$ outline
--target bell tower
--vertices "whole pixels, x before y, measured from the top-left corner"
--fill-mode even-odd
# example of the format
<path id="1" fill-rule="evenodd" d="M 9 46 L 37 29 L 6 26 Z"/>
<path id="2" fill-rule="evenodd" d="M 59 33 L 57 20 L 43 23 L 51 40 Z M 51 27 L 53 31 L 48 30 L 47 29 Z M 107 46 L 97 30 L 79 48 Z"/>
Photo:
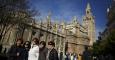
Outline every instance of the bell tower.
<path id="1" fill-rule="evenodd" d="M 87 33 L 88 36 L 90 41 L 89 45 L 92 46 L 96 39 L 95 36 L 95 25 L 94 16 L 92 15 L 91 8 L 90 4 L 88 3 L 86 8 L 85 15 L 83 18 L 83 25 L 86 29 Z"/>

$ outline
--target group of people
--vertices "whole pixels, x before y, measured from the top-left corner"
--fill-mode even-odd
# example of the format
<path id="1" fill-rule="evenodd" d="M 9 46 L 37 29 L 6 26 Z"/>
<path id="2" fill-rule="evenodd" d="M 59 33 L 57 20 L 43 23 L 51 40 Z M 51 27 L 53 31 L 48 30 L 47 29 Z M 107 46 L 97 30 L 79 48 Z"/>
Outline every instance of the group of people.
<path id="1" fill-rule="evenodd" d="M 31 42 L 27 41 L 24 43 L 23 44 L 23 39 L 19 38 L 21 39 L 17 39 L 16 44 L 12 45 L 8 52 L 8 60 L 59 60 L 58 55 L 58 53 L 55 48 L 55 43 L 53 41 L 49 41 L 46 47 L 46 43 L 47 42 L 43 41 L 38 40 L 40 39 L 34 38 L 33 39 Z"/>
<path id="2" fill-rule="evenodd" d="M 78 57 L 76 53 L 71 53 L 73 54 L 67 53 L 66 52 L 66 56 L 65 60 L 78 60 Z"/>

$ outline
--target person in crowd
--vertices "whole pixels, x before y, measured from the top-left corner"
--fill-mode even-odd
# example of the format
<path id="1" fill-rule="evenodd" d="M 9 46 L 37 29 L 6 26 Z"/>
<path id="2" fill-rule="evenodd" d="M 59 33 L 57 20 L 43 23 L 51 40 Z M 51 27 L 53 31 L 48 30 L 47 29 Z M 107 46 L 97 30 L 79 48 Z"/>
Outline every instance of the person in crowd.
<path id="1" fill-rule="evenodd" d="M 70 56 L 71 60 L 74 60 L 74 57 L 72 52 Z"/>
<path id="2" fill-rule="evenodd" d="M 60 52 L 60 60 L 63 60 L 63 52 Z"/>
<path id="3" fill-rule="evenodd" d="M 23 46 L 24 48 L 24 60 L 28 60 L 28 53 L 31 46 L 30 47 L 30 42 L 28 41 L 26 41 Z"/>
<path id="4" fill-rule="evenodd" d="M 39 56 L 39 40 L 36 38 L 35 37 L 32 41 L 30 51 L 29 49 L 29 53 L 28 60 L 38 60 Z"/>
<path id="5" fill-rule="evenodd" d="M 39 49 L 40 47 L 39 52 L 39 59 L 37 60 L 46 60 L 47 59 L 46 56 L 47 58 L 48 49 L 46 47 L 46 42 L 45 41 L 41 41 L 39 45 Z"/>
<path id="6" fill-rule="evenodd" d="M 66 53 L 66 57 L 65 60 L 70 60 L 70 55 L 67 51 Z"/>
<path id="7" fill-rule="evenodd" d="M 0 46 L 0 54 L 2 52 L 2 48 L 3 48 L 1 43 Z"/>
<path id="8" fill-rule="evenodd" d="M 74 56 L 74 60 L 78 60 L 78 57 L 76 53 L 74 53 L 73 56 Z"/>
<path id="9" fill-rule="evenodd" d="M 48 52 L 48 56 L 47 54 L 48 60 L 59 60 L 58 55 L 58 53 L 55 48 L 55 43 L 53 41 L 49 41 L 48 44 L 48 50 L 49 48 Z"/>
<path id="10" fill-rule="evenodd" d="M 78 60 L 83 60 L 83 58 L 81 54 L 78 54 Z"/>
<path id="11" fill-rule="evenodd" d="M 89 51 L 87 46 L 85 46 L 85 51 L 83 53 L 83 60 L 91 60 L 91 56 L 90 58 L 91 55 Z"/>
<path id="12" fill-rule="evenodd" d="M 19 38 L 19 40 L 18 38 L 15 45 L 14 43 L 13 47 L 12 45 L 8 52 L 8 56 L 9 56 L 8 60 L 24 60 L 24 53 L 23 55 L 24 51 L 24 50 L 22 46 L 23 42 L 23 39 Z"/>

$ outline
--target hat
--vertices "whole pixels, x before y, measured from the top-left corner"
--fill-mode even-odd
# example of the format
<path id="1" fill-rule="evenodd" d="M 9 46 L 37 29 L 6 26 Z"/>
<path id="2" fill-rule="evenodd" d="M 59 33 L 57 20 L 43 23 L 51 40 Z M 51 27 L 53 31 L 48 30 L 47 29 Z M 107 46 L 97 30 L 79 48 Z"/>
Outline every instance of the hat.
<path id="1" fill-rule="evenodd" d="M 49 45 L 55 46 L 55 43 L 53 41 L 49 41 L 48 44 Z"/>

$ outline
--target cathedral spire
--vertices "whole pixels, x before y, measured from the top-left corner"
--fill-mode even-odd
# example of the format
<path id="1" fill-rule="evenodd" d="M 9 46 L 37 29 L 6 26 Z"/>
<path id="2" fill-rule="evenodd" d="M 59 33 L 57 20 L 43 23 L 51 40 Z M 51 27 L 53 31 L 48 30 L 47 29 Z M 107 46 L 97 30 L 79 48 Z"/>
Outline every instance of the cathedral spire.
<path id="1" fill-rule="evenodd" d="M 57 33 L 58 31 L 58 25 L 57 21 L 54 22 L 53 31 Z"/>
<path id="2" fill-rule="evenodd" d="M 91 8 L 90 3 L 88 3 L 87 6 L 86 10 L 92 9 Z"/>
<path id="3" fill-rule="evenodd" d="M 46 16 L 47 24 L 47 28 L 50 29 L 51 29 L 51 11 L 49 11 L 48 14 L 47 18 Z"/>
<path id="4" fill-rule="evenodd" d="M 60 28 L 61 28 L 61 31 L 64 35 L 66 33 L 65 28 L 66 30 L 66 24 L 64 20 L 62 20 Z"/>
<path id="5" fill-rule="evenodd" d="M 86 14 L 83 18 L 83 25 L 86 29 L 88 36 L 90 40 L 89 45 L 91 45 L 92 46 L 95 41 L 95 24 L 94 17 L 92 13 L 90 4 L 88 3 L 86 7 Z"/>
<path id="6" fill-rule="evenodd" d="M 73 22 L 76 22 L 77 21 L 77 17 L 75 15 L 73 18 Z"/>
<path id="7" fill-rule="evenodd" d="M 77 17 L 75 16 L 73 16 L 73 19 L 72 24 L 77 24 L 78 22 L 77 21 Z"/>
<path id="8" fill-rule="evenodd" d="M 93 14 L 91 12 L 91 8 L 90 3 L 87 3 L 86 11 L 86 15 Z"/>
<path id="9" fill-rule="evenodd" d="M 49 22 L 51 19 L 51 12 L 48 12 L 47 21 Z"/>

